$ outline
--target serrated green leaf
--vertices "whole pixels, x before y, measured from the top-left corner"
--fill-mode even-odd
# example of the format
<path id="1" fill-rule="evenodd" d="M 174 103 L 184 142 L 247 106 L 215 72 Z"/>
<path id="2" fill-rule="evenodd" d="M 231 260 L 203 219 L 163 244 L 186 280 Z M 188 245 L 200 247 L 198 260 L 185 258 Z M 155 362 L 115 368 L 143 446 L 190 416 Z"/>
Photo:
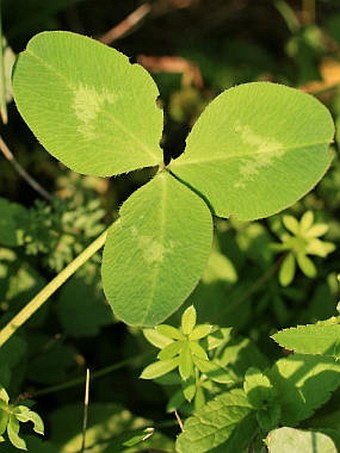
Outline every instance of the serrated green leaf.
<path id="1" fill-rule="evenodd" d="M 303 273 L 308 277 L 312 278 L 316 276 L 317 272 L 316 268 L 313 262 L 308 256 L 303 253 L 297 253 L 296 258 L 298 265 Z"/>
<path id="2" fill-rule="evenodd" d="M 196 324 L 197 314 L 194 306 L 189 306 L 184 312 L 181 319 L 181 328 L 184 335 L 189 335 L 193 330 Z"/>
<path id="3" fill-rule="evenodd" d="M 295 273 L 296 265 L 295 258 L 293 254 L 292 253 L 288 253 L 288 254 L 284 259 L 280 268 L 279 275 L 279 280 L 281 285 L 283 286 L 287 286 L 293 281 Z"/>
<path id="4" fill-rule="evenodd" d="M 146 339 L 154 346 L 160 349 L 162 349 L 173 342 L 170 338 L 162 334 L 156 329 L 150 328 L 146 328 L 148 329 L 143 329 L 143 333 Z"/>
<path id="5" fill-rule="evenodd" d="M 210 212 L 204 202 L 194 193 L 166 172 L 162 172 L 151 181 L 133 194 L 122 207 L 119 220 L 111 227 L 104 249 L 102 271 L 104 291 L 116 316 L 131 325 L 153 326 L 162 321 L 175 311 L 185 300 L 198 282 L 207 261 L 212 241 L 212 220 Z"/>
<path id="6" fill-rule="evenodd" d="M 319 354 L 333 357 L 340 360 L 340 324 L 335 324 L 333 325 L 306 325 L 282 330 L 272 336 L 273 339 L 284 348 L 303 354 Z"/>
<path id="7" fill-rule="evenodd" d="M 179 373 L 183 380 L 187 380 L 193 373 L 193 365 L 194 367 L 193 361 L 192 354 L 188 343 L 184 343 L 184 345 L 180 353 L 179 358 Z"/>
<path id="8" fill-rule="evenodd" d="M 159 352 L 158 357 L 161 360 L 165 360 L 170 359 L 177 355 L 179 353 L 183 346 L 183 342 L 179 340 L 180 341 L 175 341 L 170 344 L 166 346 Z"/>
<path id="9" fill-rule="evenodd" d="M 214 448 L 223 445 L 221 451 L 228 453 L 234 453 L 237 451 L 243 451 L 241 443 L 249 441 L 251 437 L 246 425 L 251 426 L 250 431 L 254 429 L 253 421 L 248 418 L 251 412 L 251 408 L 242 390 L 236 389 L 228 393 L 222 394 L 211 401 L 200 409 L 192 416 L 187 419 L 184 424 L 184 432 L 179 435 L 176 444 L 176 450 L 179 453 L 186 453 L 190 451 L 197 453 L 211 452 Z M 237 436 L 237 430 L 243 437 L 243 442 L 232 446 L 228 445 L 228 441 L 233 442 L 232 438 Z"/>
<path id="10" fill-rule="evenodd" d="M 20 428 L 19 422 L 14 415 L 10 415 L 8 423 L 7 430 L 8 437 L 11 443 L 17 448 L 23 450 L 27 450 L 26 442 L 19 436 L 19 432 Z"/>
<path id="11" fill-rule="evenodd" d="M 203 324 L 196 326 L 190 334 L 188 338 L 192 341 L 201 339 L 207 336 L 211 332 L 212 328 L 212 326 L 207 324 L 206 325 Z"/>
<path id="12" fill-rule="evenodd" d="M 163 116 L 161 111 L 156 105 L 158 90 L 150 75 L 139 65 L 130 63 L 127 57 L 115 50 L 87 37 L 72 33 L 71 32 L 42 32 L 32 38 L 24 52 L 20 54 L 15 67 L 13 82 L 13 91 L 15 100 L 20 113 L 39 140 L 50 153 L 73 170 L 80 173 L 101 176 L 109 176 L 148 166 L 158 165 L 162 160 L 162 152 L 159 145 L 162 130 Z"/>
<path id="13" fill-rule="evenodd" d="M 278 360 L 267 373 L 277 393 L 282 412 L 281 423 L 291 426 L 295 426 L 298 422 L 307 418 L 312 415 L 314 411 L 327 401 L 330 397 L 332 392 L 340 385 L 339 375 L 340 371 L 340 364 L 331 358 L 316 356 L 295 354 L 286 358 Z"/>
<path id="14" fill-rule="evenodd" d="M 144 369 L 140 376 L 141 379 L 154 379 L 164 375 L 175 369 L 178 365 L 179 363 L 179 359 L 177 356 L 176 358 L 165 360 L 160 360 L 151 364 Z"/>
<path id="15" fill-rule="evenodd" d="M 319 432 L 313 431 L 304 431 L 287 427 L 282 427 L 269 433 L 266 442 L 270 453 L 307 453 L 311 452 L 320 453 L 337 453 L 337 449 L 331 438 Z"/>
<path id="16" fill-rule="evenodd" d="M 248 220 L 269 216 L 289 206 L 312 189 L 325 173 L 331 163 L 331 155 L 328 149 L 334 134 L 334 126 L 331 116 L 325 107 L 311 96 L 285 86 L 264 82 L 242 84 L 226 91 L 216 98 L 205 110 L 193 128 L 187 140 L 186 152 L 171 164 L 171 170 L 181 179 L 203 194 L 210 202 L 216 215 L 223 217 L 233 216 L 242 220 Z"/>

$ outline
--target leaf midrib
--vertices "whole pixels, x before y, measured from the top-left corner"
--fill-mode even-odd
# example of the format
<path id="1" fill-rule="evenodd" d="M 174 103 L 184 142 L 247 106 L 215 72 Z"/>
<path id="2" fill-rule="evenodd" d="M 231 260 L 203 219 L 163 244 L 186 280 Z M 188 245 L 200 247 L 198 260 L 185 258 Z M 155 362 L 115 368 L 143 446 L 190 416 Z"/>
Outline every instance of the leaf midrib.
<path id="1" fill-rule="evenodd" d="M 160 235 L 159 233 L 160 242 L 163 246 L 164 242 L 165 230 L 166 216 L 165 209 L 166 203 L 165 203 L 167 192 L 167 185 L 168 181 L 166 176 L 163 176 L 164 180 L 162 187 L 162 195 L 160 201 L 160 210 L 159 223 L 160 229 L 159 227 Z M 145 314 L 142 321 L 142 325 L 144 325 L 145 321 L 148 317 L 152 306 L 154 302 L 154 297 L 156 289 L 158 279 L 162 265 L 162 261 L 155 264 L 153 272 L 153 276 L 152 283 L 150 290 L 150 296 L 147 303 L 145 310 Z M 164 248 L 164 253 L 166 253 L 165 250 Z"/>

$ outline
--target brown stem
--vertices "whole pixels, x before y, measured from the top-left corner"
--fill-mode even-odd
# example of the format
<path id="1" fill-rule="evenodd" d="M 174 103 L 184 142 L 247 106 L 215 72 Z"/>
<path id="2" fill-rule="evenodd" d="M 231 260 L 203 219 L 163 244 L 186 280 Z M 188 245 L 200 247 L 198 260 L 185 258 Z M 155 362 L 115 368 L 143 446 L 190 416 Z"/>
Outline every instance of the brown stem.
<path id="1" fill-rule="evenodd" d="M 122 21 L 117 25 L 112 28 L 98 39 L 101 42 L 108 45 L 112 43 L 116 40 L 124 36 L 128 33 L 134 28 L 150 13 L 151 9 L 151 5 L 148 3 L 144 3 L 134 11 L 130 14 Z"/>

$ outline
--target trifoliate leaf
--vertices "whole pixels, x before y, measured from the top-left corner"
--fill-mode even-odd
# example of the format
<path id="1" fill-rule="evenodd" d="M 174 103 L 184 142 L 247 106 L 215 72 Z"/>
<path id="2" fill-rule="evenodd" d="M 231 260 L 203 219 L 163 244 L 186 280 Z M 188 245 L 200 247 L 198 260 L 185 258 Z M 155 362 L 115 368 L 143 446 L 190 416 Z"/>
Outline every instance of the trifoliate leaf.
<path id="1" fill-rule="evenodd" d="M 133 194 L 124 204 L 120 212 L 120 218 L 109 231 L 104 250 L 102 270 L 104 291 L 116 316 L 130 325 L 153 326 L 168 317 L 181 305 L 195 287 L 203 271 L 211 248 L 213 228 L 211 214 L 205 203 L 194 193 L 166 172 L 162 172 L 151 181 Z"/>
<path id="2" fill-rule="evenodd" d="M 216 98 L 204 111 L 193 128 L 188 138 L 185 153 L 171 164 L 171 170 L 181 179 L 204 195 L 210 203 L 216 215 L 223 217 L 233 216 L 242 220 L 248 220 L 269 216 L 289 206 L 311 190 L 326 172 L 331 162 L 331 155 L 328 149 L 334 134 L 334 124 L 328 111 L 321 103 L 311 96 L 286 86 L 265 82 L 254 82 L 245 84 L 229 89 Z"/>
<path id="3" fill-rule="evenodd" d="M 109 176 L 148 166 L 158 165 L 162 160 L 162 152 L 159 146 L 163 123 L 163 114 L 156 104 L 158 89 L 149 74 L 139 65 L 130 63 L 126 56 L 113 49 L 87 37 L 68 32 L 42 32 L 32 38 L 24 52 L 20 54 L 15 67 L 13 82 L 14 97 L 19 111 L 38 139 L 49 152 L 71 169 L 80 173 L 101 176 Z"/>

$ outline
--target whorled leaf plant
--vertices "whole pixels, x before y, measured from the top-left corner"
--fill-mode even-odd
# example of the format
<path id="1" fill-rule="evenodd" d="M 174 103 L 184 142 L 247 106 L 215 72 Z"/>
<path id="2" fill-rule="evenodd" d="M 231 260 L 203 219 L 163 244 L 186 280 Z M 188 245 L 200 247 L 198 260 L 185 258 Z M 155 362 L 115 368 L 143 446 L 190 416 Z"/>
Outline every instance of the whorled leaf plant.
<path id="1" fill-rule="evenodd" d="M 165 167 L 160 144 L 164 115 L 155 102 L 160 93 L 150 75 L 139 65 L 130 63 L 126 56 L 92 39 L 69 32 L 44 32 L 34 37 L 18 58 L 13 77 L 13 90 L 17 108 L 42 145 L 54 156 L 74 171 L 90 175 L 111 176 L 146 167 L 159 167 L 153 179 L 131 195 L 121 208 L 119 218 L 91 251 L 95 251 L 105 242 L 102 269 L 104 291 L 116 316 L 130 325 L 153 326 L 163 321 L 181 305 L 198 282 L 209 256 L 213 234 L 213 216 L 234 217 L 243 220 L 251 220 L 269 216 L 291 205 L 313 188 L 326 172 L 332 159 L 329 147 L 334 134 L 334 125 L 328 110 L 312 96 L 282 85 L 265 82 L 249 83 L 232 88 L 219 95 L 204 111 L 188 136 L 185 153 Z"/>

